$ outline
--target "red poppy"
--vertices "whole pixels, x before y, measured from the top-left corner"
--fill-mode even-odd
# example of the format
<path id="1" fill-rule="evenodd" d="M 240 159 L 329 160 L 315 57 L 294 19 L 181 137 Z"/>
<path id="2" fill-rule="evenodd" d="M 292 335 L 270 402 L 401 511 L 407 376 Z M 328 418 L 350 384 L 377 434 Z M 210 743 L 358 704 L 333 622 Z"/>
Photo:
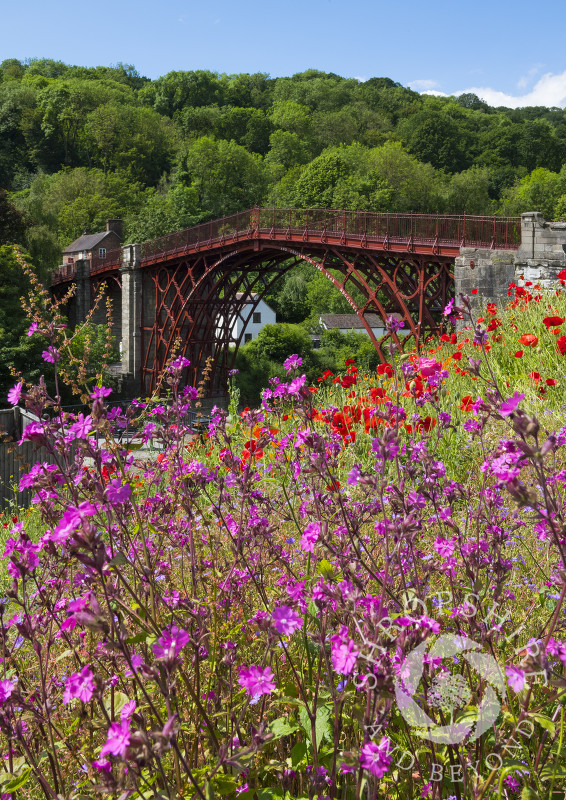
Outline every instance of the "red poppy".
<path id="1" fill-rule="evenodd" d="M 462 359 L 463 355 L 461 351 L 458 351 L 452 354 L 452 359 L 458 361 L 459 361 Z"/>
<path id="2" fill-rule="evenodd" d="M 336 479 L 332 479 L 331 483 L 327 484 L 326 486 L 326 490 L 334 492 L 339 491 L 341 485 L 339 481 Z"/>
<path id="3" fill-rule="evenodd" d="M 448 334 L 444 334 L 440 337 L 442 342 L 450 342 L 450 337 Z"/>
<path id="4" fill-rule="evenodd" d="M 564 323 L 565 319 L 558 316 L 550 316 L 543 319 L 543 324 L 548 328 L 559 326 Z"/>
<path id="5" fill-rule="evenodd" d="M 537 387 L 541 377 L 539 372 L 533 371 L 528 377 Z"/>
<path id="6" fill-rule="evenodd" d="M 476 295 L 478 293 L 478 289 L 476 288 L 475 288 L 471 290 L 471 294 L 474 295 Z"/>
<path id="7" fill-rule="evenodd" d="M 385 394 L 385 393 L 384 389 L 380 388 L 374 388 L 370 389 L 370 396 L 373 401 L 375 401 L 379 399 L 384 398 Z"/>
<path id="8" fill-rule="evenodd" d="M 566 355 L 566 336 L 560 336 L 557 340 L 557 348 L 558 352 L 562 355 Z"/>
<path id="9" fill-rule="evenodd" d="M 318 377 L 318 380 L 319 382 L 325 380 L 330 377 L 334 377 L 334 375 L 332 371 L 328 370 L 327 369 L 319 379 Z"/>
<path id="10" fill-rule="evenodd" d="M 520 350 L 514 353 L 515 357 L 520 358 L 523 356 L 523 352 L 524 351 Z"/>
<path id="11" fill-rule="evenodd" d="M 355 358 L 350 358 L 345 360 L 345 365 L 347 367 L 350 365 L 355 364 Z"/>
<path id="12" fill-rule="evenodd" d="M 491 315 L 495 315 L 497 312 L 497 308 L 496 304 L 492 303 L 487 303 L 487 312 Z"/>
<path id="13" fill-rule="evenodd" d="M 502 324 L 501 320 L 497 318 L 493 318 L 490 322 L 487 328 L 487 331 L 490 332 L 501 326 Z"/>
<path id="14" fill-rule="evenodd" d="M 537 346 L 539 341 L 538 337 L 531 333 L 527 333 L 522 335 L 519 339 L 520 343 L 526 346 L 533 347 Z"/>
<path id="15" fill-rule="evenodd" d="M 420 420 L 416 423 L 415 430 L 418 431 L 424 431 L 429 432 L 431 428 L 435 427 L 438 421 L 433 417 L 428 416 L 425 418 Z"/>
<path id="16" fill-rule="evenodd" d="M 557 384 L 557 380 L 553 378 L 549 378 L 545 381 L 548 386 L 554 386 Z"/>
<path id="17" fill-rule="evenodd" d="M 393 369 L 389 363 L 385 363 L 379 365 L 376 370 L 378 375 L 387 375 L 390 379 L 394 373 Z"/>
<path id="18" fill-rule="evenodd" d="M 473 400 L 472 396 L 466 396 L 461 398 L 460 409 L 461 410 L 469 414 L 473 409 Z"/>
<path id="19" fill-rule="evenodd" d="M 566 280 L 566 268 L 565 270 L 561 270 L 558 274 L 557 277 L 562 280 Z"/>

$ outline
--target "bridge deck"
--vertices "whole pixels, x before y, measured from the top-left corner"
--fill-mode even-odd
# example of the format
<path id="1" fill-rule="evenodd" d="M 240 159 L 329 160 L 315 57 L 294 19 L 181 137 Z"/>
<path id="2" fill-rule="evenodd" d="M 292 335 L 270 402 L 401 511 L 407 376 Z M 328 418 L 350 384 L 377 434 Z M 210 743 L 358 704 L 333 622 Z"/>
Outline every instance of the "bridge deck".
<path id="1" fill-rule="evenodd" d="M 146 242 L 141 245 L 141 266 L 163 263 L 181 256 L 207 251 L 222 251 L 237 244 L 239 250 L 253 241 L 264 244 L 317 242 L 360 250 L 389 251 L 393 253 L 410 253 L 455 259 L 463 246 L 499 249 L 517 249 L 521 242 L 521 217 L 486 217 L 459 215 L 407 214 L 319 209 L 299 209 L 255 208 L 250 210 L 205 223 Z M 121 263 L 121 250 L 107 252 L 104 259 L 94 258 L 91 263 L 91 275 L 117 270 Z M 77 274 L 74 265 L 66 265 L 55 272 L 52 279 L 53 284 L 73 280 Z"/>

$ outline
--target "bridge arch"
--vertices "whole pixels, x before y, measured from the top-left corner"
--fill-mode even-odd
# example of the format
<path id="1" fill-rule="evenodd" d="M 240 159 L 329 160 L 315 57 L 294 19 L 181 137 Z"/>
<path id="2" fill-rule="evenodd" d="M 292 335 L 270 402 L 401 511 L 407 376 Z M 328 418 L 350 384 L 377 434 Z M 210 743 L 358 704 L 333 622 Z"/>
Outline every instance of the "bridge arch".
<path id="1" fill-rule="evenodd" d="M 439 326 L 441 310 L 448 300 L 453 279 L 450 260 L 437 256 L 388 254 L 384 255 L 310 244 L 299 245 L 295 243 L 260 246 L 252 240 L 247 247 L 234 249 L 213 260 L 198 259 L 192 264 L 181 258 L 175 267 L 169 265 L 165 274 L 160 267 L 152 274 L 155 308 L 151 330 L 147 330 L 142 375 L 143 386 L 148 393 L 155 388 L 165 365 L 175 353 L 185 355 L 191 362 L 186 379 L 196 386 L 207 362 L 214 376 L 213 393 L 222 393 L 243 335 L 236 340 L 231 339 L 232 323 L 238 316 L 246 324 L 259 303 L 274 284 L 301 261 L 311 264 L 339 290 L 361 321 L 382 360 L 386 360 L 388 335 L 378 341 L 366 314 L 378 314 L 383 320 L 390 313 L 399 314 L 409 335 L 406 342 L 413 345 Z M 362 303 L 355 302 L 354 289 L 364 298 Z M 242 313 L 247 306 L 247 317 Z"/>

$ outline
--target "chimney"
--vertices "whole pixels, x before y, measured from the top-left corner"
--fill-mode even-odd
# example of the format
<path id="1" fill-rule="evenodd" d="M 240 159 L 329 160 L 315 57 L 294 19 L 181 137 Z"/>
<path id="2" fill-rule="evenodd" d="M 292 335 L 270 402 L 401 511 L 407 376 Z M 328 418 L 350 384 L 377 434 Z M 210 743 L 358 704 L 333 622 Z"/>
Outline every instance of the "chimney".
<path id="1" fill-rule="evenodd" d="M 107 232 L 114 232 L 121 240 L 123 237 L 123 224 L 121 219 L 107 219 L 106 224 L 106 228 Z"/>
<path id="2" fill-rule="evenodd" d="M 83 231 L 83 235 L 90 235 L 90 228 L 87 226 L 86 226 Z"/>

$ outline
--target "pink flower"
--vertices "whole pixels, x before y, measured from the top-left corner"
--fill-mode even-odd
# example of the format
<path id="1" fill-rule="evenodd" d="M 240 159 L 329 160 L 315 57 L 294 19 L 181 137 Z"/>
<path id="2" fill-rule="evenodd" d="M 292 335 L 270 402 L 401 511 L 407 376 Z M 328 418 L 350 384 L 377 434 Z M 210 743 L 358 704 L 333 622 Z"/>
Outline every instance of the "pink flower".
<path id="1" fill-rule="evenodd" d="M 59 359 L 59 354 L 56 348 L 51 345 L 48 349 L 42 352 L 42 356 L 44 360 L 49 363 L 56 363 Z"/>
<path id="2" fill-rule="evenodd" d="M 520 394 L 517 392 L 515 392 L 512 398 L 505 400 L 501 405 L 499 409 L 499 413 L 503 416 L 508 416 L 515 411 L 520 402 L 524 399 L 525 395 L 524 393 Z"/>
<path id="3" fill-rule="evenodd" d="M 392 749 L 390 740 L 384 735 L 378 745 L 371 741 L 365 744 L 362 748 L 360 757 L 360 761 L 362 768 L 367 770 L 374 776 L 381 779 L 389 769 L 392 761 L 390 754 Z"/>
<path id="4" fill-rule="evenodd" d="M 10 405 L 14 406 L 18 405 L 21 397 L 23 386 L 23 382 L 19 382 L 9 390 L 7 397 L 8 401 Z"/>
<path id="5" fill-rule="evenodd" d="M 320 533 L 320 524 L 317 522 L 312 522 L 307 525 L 303 533 L 301 540 L 301 545 L 302 549 L 308 552 L 314 552 L 314 545 L 318 540 Z"/>
<path id="6" fill-rule="evenodd" d="M 152 649 L 155 656 L 159 659 L 172 661 L 177 657 L 183 647 L 190 641 L 190 637 L 189 633 L 181 629 L 176 626 L 172 626 L 171 630 L 163 632 L 157 643 L 152 645 Z"/>
<path id="7" fill-rule="evenodd" d="M 131 487 L 129 483 L 122 485 L 121 480 L 118 478 L 111 481 L 110 485 L 106 488 L 106 496 L 110 503 L 115 504 L 122 504 L 128 501 L 131 494 Z"/>
<path id="8" fill-rule="evenodd" d="M 339 634 L 336 634 L 331 637 L 331 656 L 333 668 L 340 674 L 347 675 L 353 671 L 359 651 L 356 646 L 353 640 L 347 638 L 348 629 L 343 625 Z"/>
<path id="9" fill-rule="evenodd" d="M 447 540 L 441 537 L 436 537 L 434 544 L 435 550 L 441 557 L 446 558 L 450 557 L 453 553 L 455 548 L 454 544 L 452 540 Z"/>
<path id="10" fill-rule="evenodd" d="M 92 766 L 100 771 L 107 772 L 105 773 L 110 773 L 112 769 L 111 763 L 108 759 L 102 758 L 92 762 Z"/>
<path id="11" fill-rule="evenodd" d="M 277 608 L 273 611 L 272 617 L 275 628 L 281 635 L 290 635 L 303 625 L 303 619 L 292 609 L 288 605 L 284 605 Z"/>
<path id="12" fill-rule="evenodd" d="M 92 672 L 89 665 L 86 665 L 80 673 L 73 673 L 66 681 L 63 699 L 63 704 L 68 704 L 72 699 L 77 698 L 83 702 L 87 702 L 91 700 L 96 688 Z"/>
<path id="13" fill-rule="evenodd" d="M 420 358 L 417 363 L 417 368 L 423 376 L 428 377 L 440 372 L 443 366 L 434 359 Z"/>
<path id="14" fill-rule="evenodd" d="M 27 332 L 27 336 L 30 337 L 33 335 L 38 328 L 38 324 L 34 321 L 30 326 Z"/>
<path id="15" fill-rule="evenodd" d="M 130 742 L 130 719 L 124 719 L 119 723 L 112 723 L 108 731 L 107 740 L 100 753 L 101 759 L 104 755 L 109 754 L 123 758 L 125 756 L 126 750 Z"/>
<path id="16" fill-rule="evenodd" d="M 239 673 L 238 682 L 248 693 L 254 697 L 264 694 L 271 694 L 275 689 L 274 676 L 269 666 L 264 668 L 253 666 L 241 668 Z"/>
<path id="17" fill-rule="evenodd" d="M 0 704 L 3 705 L 10 697 L 16 685 L 16 679 L 10 680 L 11 679 L 0 680 Z"/>
<path id="18" fill-rule="evenodd" d="M 526 682 L 526 676 L 524 671 L 514 666 L 510 666 L 505 668 L 506 673 L 509 686 L 516 692 L 520 692 L 524 689 Z"/>

